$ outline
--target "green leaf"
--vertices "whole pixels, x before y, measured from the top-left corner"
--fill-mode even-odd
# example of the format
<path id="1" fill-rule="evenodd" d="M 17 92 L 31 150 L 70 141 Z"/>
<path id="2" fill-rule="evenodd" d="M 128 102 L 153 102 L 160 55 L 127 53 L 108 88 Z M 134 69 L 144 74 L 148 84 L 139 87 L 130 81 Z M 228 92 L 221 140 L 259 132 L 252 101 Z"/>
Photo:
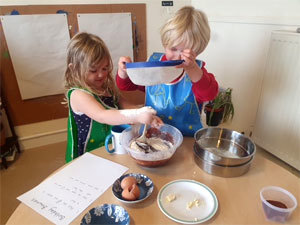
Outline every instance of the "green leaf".
<path id="1" fill-rule="evenodd" d="M 210 113 L 208 125 L 211 125 L 211 120 L 213 116 L 215 111 L 219 109 L 224 108 L 223 117 L 221 122 L 225 122 L 229 120 L 232 120 L 234 115 L 234 107 L 232 101 L 232 88 L 228 88 L 224 91 L 219 92 L 215 99 L 209 102 L 209 105 L 213 106 Z"/>

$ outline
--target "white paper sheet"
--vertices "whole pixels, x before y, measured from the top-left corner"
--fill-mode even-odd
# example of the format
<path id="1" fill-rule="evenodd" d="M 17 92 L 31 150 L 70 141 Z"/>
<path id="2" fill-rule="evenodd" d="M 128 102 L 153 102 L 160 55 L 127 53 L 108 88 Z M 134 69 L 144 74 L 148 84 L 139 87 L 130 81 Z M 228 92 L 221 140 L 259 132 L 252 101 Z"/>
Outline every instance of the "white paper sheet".
<path id="1" fill-rule="evenodd" d="M 71 222 L 84 210 L 111 186 L 115 180 L 128 170 L 128 168 L 121 165 L 102 158 L 89 153 L 86 153 L 76 160 L 31 190 L 17 198 L 25 204 L 39 213 L 55 224 L 68 224 Z"/>
<path id="2" fill-rule="evenodd" d="M 66 53 L 67 45 L 70 39 L 66 14 L 44 14 L 42 15 L 10 15 L 1 17 L 5 37 L 17 80 L 22 99 L 28 99 L 56 94 L 60 94 L 64 92 L 63 82 L 63 78 L 66 66 Z"/>
<path id="3" fill-rule="evenodd" d="M 77 17 L 78 21 L 79 31 L 91 33 L 96 35 L 100 37 L 106 44 L 110 52 L 114 66 L 113 75 L 115 75 L 118 67 L 118 61 L 121 56 L 129 56 L 133 59 L 133 51 L 132 30 L 131 13 L 100 13 L 98 14 L 78 14 Z"/>

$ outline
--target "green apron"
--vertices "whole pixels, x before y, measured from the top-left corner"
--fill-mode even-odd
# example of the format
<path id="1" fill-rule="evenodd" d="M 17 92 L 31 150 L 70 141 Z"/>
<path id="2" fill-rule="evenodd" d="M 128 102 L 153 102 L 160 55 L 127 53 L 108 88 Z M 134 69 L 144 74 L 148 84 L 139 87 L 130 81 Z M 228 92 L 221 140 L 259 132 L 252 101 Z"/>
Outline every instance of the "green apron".
<path id="1" fill-rule="evenodd" d="M 88 152 L 100 147 L 104 146 L 106 136 L 110 134 L 111 130 L 111 125 L 103 124 L 99 123 L 96 121 L 92 120 L 88 135 L 86 141 L 84 152 Z M 76 123 L 74 118 L 72 112 L 70 104 L 70 97 L 72 92 L 76 89 L 81 89 L 79 88 L 73 88 L 69 90 L 67 94 L 69 110 L 68 123 L 68 137 L 66 156 L 66 161 L 67 163 L 79 156 L 78 153 L 78 137 L 77 132 L 78 132 Z M 91 93 L 86 90 L 83 90 L 93 95 L 96 100 L 106 109 L 110 109 L 112 108 L 108 106 L 104 103 L 103 103 L 99 97 Z M 116 108 L 118 108 L 117 105 Z"/>

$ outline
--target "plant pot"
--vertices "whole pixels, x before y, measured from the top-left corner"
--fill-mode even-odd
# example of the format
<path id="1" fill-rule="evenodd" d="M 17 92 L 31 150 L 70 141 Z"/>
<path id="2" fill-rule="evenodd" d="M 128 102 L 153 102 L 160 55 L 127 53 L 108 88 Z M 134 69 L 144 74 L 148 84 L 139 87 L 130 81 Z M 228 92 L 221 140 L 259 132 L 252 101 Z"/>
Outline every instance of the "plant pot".
<path id="1" fill-rule="evenodd" d="M 223 116 L 224 108 L 216 109 L 213 111 L 213 114 L 210 120 L 210 115 L 212 112 L 212 108 L 209 106 L 205 106 L 204 111 L 206 114 L 206 124 L 209 126 L 217 126 L 221 123 Z"/>

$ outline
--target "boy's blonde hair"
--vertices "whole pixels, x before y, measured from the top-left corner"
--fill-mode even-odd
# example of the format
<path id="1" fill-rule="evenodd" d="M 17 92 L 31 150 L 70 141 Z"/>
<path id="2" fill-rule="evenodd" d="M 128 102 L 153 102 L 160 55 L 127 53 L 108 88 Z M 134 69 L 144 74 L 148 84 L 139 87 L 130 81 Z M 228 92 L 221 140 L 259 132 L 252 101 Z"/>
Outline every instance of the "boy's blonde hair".
<path id="1" fill-rule="evenodd" d="M 102 95 L 107 92 L 111 94 L 117 102 L 118 94 L 118 90 L 112 76 L 113 63 L 108 49 L 103 40 L 97 36 L 89 33 L 82 32 L 77 34 L 73 37 L 68 45 L 67 56 L 67 68 L 65 72 L 65 87 L 67 90 L 74 87 L 82 88 L 87 90 L 97 95 Z M 87 81 L 87 74 L 90 69 L 107 59 L 109 65 L 107 79 L 103 85 L 103 90 L 98 90 L 88 85 Z"/>
<path id="2" fill-rule="evenodd" d="M 161 28 L 161 40 L 164 47 L 172 48 L 182 43 L 184 43 L 186 47 L 191 49 L 198 55 L 203 52 L 207 45 L 210 39 L 210 28 L 208 24 L 208 20 L 204 12 L 197 10 L 191 6 L 185 6 L 176 12 L 174 17 L 168 20 L 166 24 Z"/>

